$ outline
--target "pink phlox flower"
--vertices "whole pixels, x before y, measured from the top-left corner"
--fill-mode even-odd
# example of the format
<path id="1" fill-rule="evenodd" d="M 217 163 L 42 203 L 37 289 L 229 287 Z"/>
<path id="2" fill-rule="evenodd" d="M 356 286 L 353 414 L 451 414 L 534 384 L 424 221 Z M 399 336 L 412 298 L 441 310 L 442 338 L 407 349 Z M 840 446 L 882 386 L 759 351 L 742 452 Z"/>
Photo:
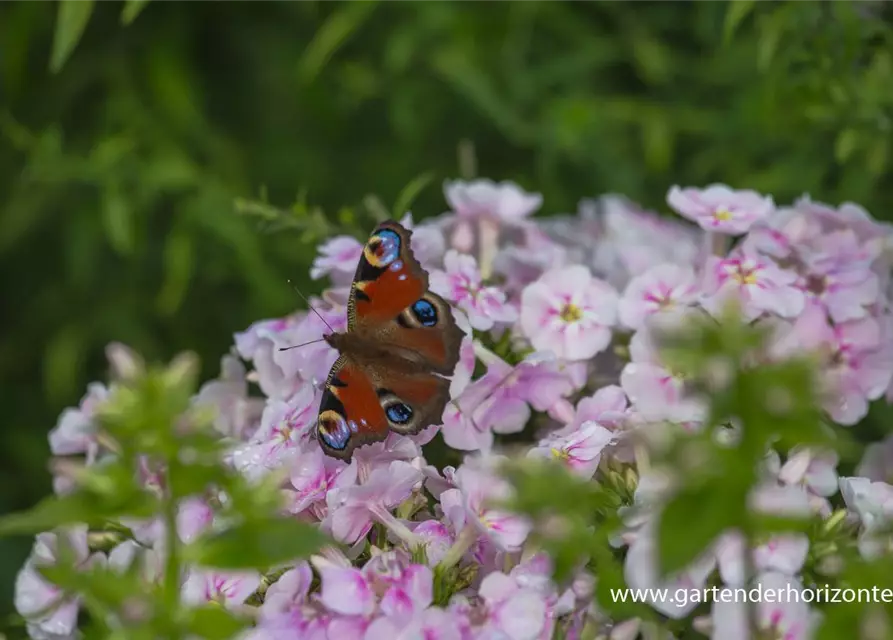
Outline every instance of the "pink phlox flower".
<path id="1" fill-rule="evenodd" d="M 771 316 L 758 320 L 769 332 L 766 348 L 766 355 L 770 360 L 783 361 L 792 357 L 811 354 L 819 356 L 833 352 L 835 339 L 824 310 L 819 304 L 812 300 L 807 300 L 803 312 L 793 320 L 788 320 Z"/>
<path id="2" fill-rule="evenodd" d="M 195 405 L 215 409 L 214 426 L 221 435 L 239 440 L 243 439 L 251 427 L 256 427 L 261 417 L 264 405 L 263 399 L 248 397 L 248 383 L 245 367 L 237 357 L 228 354 L 221 359 L 221 373 L 220 378 L 204 383 L 193 401 Z"/>
<path id="3" fill-rule="evenodd" d="M 394 461 L 410 462 L 417 459 L 421 456 L 421 448 L 417 441 L 413 438 L 391 432 L 384 441 L 378 442 L 363 446 L 357 449 L 354 455 L 354 460 L 357 466 L 357 476 L 360 483 L 364 483 L 376 469 L 381 467 L 386 468 Z"/>
<path id="4" fill-rule="evenodd" d="M 483 601 L 483 627 L 474 637 L 491 639 L 504 638 L 511 640 L 537 640 L 550 637 L 553 622 L 550 618 L 548 606 L 543 595 L 533 588 L 521 587 L 515 579 L 501 572 L 492 572 L 482 580 L 479 590 L 479 594 Z"/>
<path id="5" fill-rule="evenodd" d="M 443 416 L 444 422 L 442 431 L 445 442 L 451 447 L 462 450 L 489 450 L 493 443 L 493 433 L 515 433 L 523 429 L 531 415 L 530 406 L 539 411 L 546 411 L 559 400 L 573 391 L 573 383 L 561 368 L 561 364 L 549 355 L 532 354 L 513 368 L 495 355 L 489 358 L 487 373 L 466 387 L 462 393 L 448 404 Z"/>
<path id="6" fill-rule="evenodd" d="M 648 590 L 652 589 L 667 588 L 671 593 L 678 589 L 702 589 L 717 564 L 712 550 L 708 549 L 686 567 L 673 575 L 661 580 L 658 572 L 656 534 L 656 524 L 653 519 L 646 523 L 632 542 L 627 553 L 624 566 L 624 575 L 629 588 Z M 699 602 L 671 602 L 659 599 L 651 595 L 648 604 L 670 618 L 680 619 L 686 616 L 697 606 Z"/>
<path id="7" fill-rule="evenodd" d="M 90 554 L 87 539 L 87 526 L 79 525 L 64 531 L 37 534 L 31 554 L 16 576 L 14 591 L 14 605 L 17 612 L 25 619 L 29 637 L 46 639 L 76 637 L 80 597 L 68 594 L 59 587 L 47 581 L 39 571 L 41 567 L 53 566 L 63 559 L 60 549 L 60 542 L 66 546 L 76 569 L 85 570 L 106 562 L 105 554 Z"/>
<path id="8" fill-rule="evenodd" d="M 362 569 L 326 564 L 320 565 L 321 585 L 320 601 L 331 611 L 342 615 L 357 616 L 370 616 L 377 611 L 398 622 L 405 622 L 429 606 L 433 597 L 433 574 L 428 566 L 411 564 L 406 553 L 398 551 L 389 551 L 373 556 Z"/>
<path id="9" fill-rule="evenodd" d="M 427 221 L 418 224 L 414 223 L 412 214 L 408 212 L 401 220 L 401 224 L 412 233 L 412 251 L 414 256 L 425 269 L 431 270 L 442 264 L 443 257 L 446 249 L 446 244 L 443 232 L 438 224 Z"/>
<path id="10" fill-rule="evenodd" d="M 363 640 L 464 640 L 467 636 L 462 633 L 462 625 L 467 623 L 460 618 L 458 614 L 435 607 L 431 607 L 400 623 L 389 617 L 381 617 L 372 622 L 366 632 Z"/>
<path id="11" fill-rule="evenodd" d="M 486 536 L 500 551 L 513 552 L 519 549 L 525 540 L 531 528 L 531 524 L 525 517 L 505 511 L 498 503 L 509 499 L 511 495 L 511 488 L 507 481 L 497 475 L 491 466 L 500 459 L 497 455 L 484 459 L 469 459 L 456 471 L 455 480 L 458 488 L 445 491 L 440 498 L 448 517 L 456 523 L 464 519 L 465 523 L 474 526 L 480 534 Z M 448 513 L 446 505 L 451 503 L 461 507 L 465 513 L 456 513 L 455 507 Z"/>
<path id="12" fill-rule="evenodd" d="M 536 221 L 530 221 L 521 228 L 524 238 L 522 243 L 511 242 L 505 244 L 494 260 L 494 272 L 503 277 L 501 288 L 508 293 L 513 294 L 521 291 L 529 284 L 536 280 L 551 268 L 566 266 L 568 262 L 566 249 L 551 239 Z"/>
<path id="13" fill-rule="evenodd" d="M 416 485 L 422 481 L 422 473 L 406 461 L 392 461 L 387 467 L 377 467 L 363 484 L 342 488 L 335 488 L 329 491 L 326 497 L 328 509 L 328 514 L 324 525 L 329 527 L 334 537 L 339 541 L 351 544 L 365 536 L 372 526 L 373 518 L 385 524 L 393 524 L 395 518 L 389 511 L 408 498 Z"/>
<path id="14" fill-rule="evenodd" d="M 859 550 L 864 558 L 873 558 L 893 549 L 893 538 L 890 534 L 890 528 L 893 523 L 893 486 L 884 482 L 873 482 L 867 478 L 851 477 L 841 477 L 839 481 L 840 491 L 848 509 L 856 514 L 861 522 L 862 528 L 858 543 Z"/>
<path id="15" fill-rule="evenodd" d="M 303 320 L 303 314 L 295 314 L 282 318 L 261 320 L 255 322 L 244 331 L 234 334 L 234 339 L 236 352 L 243 359 L 253 363 L 255 371 L 248 377 L 258 383 L 265 395 L 269 395 L 277 389 L 282 383 L 283 373 L 273 361 L 274 350 L 280 342 L 289 340 L 290 336 Z"/>
<path id="16" fill-rule="evenodd" d="M 774 536 L 752 549 L 751 554 L 753 564 L 757 572 L 770 571 L 778 571 L 786 575 L 797 575 L 805 563 L 809 548 L 809 540 L 804 534 L 784 534 Z M 740 533 L 736 531 L 724 534 L 716 545 L 716 554 L 720 575 L 726 585 L 743 586 L 746 580 L 745 541 Z"/>
<path id="17" fill-rule="evenodd" d="M 629 344 L 631 362 L 624 367 L 620 379 L 621 387 L 641 418 L 646 421 L 659 422 L 665 420 L 676 423 L 683 423 L 702 420 L 706 410 L 704 402 L 688 393 L 684 375 L 667 369 L 661 361 L 655 338 L 650 330 L 644 329 L 635 333 Z"/>
<path id="18" fill-rule="evenodd" d="M 785 484 L 802 486 L 815 495 L 823 497 L 830 497 L 838 491 L 838 475 L 836 469 L 839 460 L 837 454 L 832 451 L 817 451 L 803 447 L 795 447 L 790 453 L 787 460 L 780 469 L 778 474 L 779 480 Z"/>
<path id="19" fill-rule="evenodd" d="M 310 301 L 316 311 L 307 311 L 281 319 L 260 321 L 255 323 L 244 332 L 235 335 L 236 349 L 241 358 L 252 361 L 254 368 L 248 379 L 256 381 L 265 396 L 284 399 L 294 394 L 304 382 L 319 386 L 326 377 L 338 354 L 322 340 L 323 334 L 346 330 L 346 308 L 312 297 Z M 298 345 L 304 345 L 294 349 L 280 350 Z"/>
<path id="20" fill-rule="evenodd" d="M 295 491 L 288 491 L 290 503 L 289 509 L 292 513 L 299 514 L 308 510 L 318 519 L 323 520 L 326 514 L 325 503 L 328 491 L 334 488 L 343 488 L 353 486 L 357 480 L 357 463 L 353 460 L 348 464 L 324 454 L 321 449 L 313 447 L 298 456 L 291 468 L 290 483 Z"/>
<path id="21" fill-rule="evenodd" d="M 723 184 L 713 184 L 704 189 L 672 187 L 667 196 L 667 203 L 680 215 L 696 223 L 704 230 L 733 235 L 739 235 L 745 233 L 756 223 L 766 219 L 774 212 L 775 207 L 773 199 L 768 196 L 762 196 L 753 190 L 734 190 Z"/>
<path id="22" fill-rule="evenodd" d="M 345 615 L 369 616 L 376 610 L 377 598 L 370 580 L 361 570 L 354 567 L 323 566 L 319 568 L 321 579 L 320 601 L 326 608 L 335 613 Z"/>
<path id="23" fill-rule="evenodd" d="M 541 594 L 548 604 L 554 604 L 558 599 L 558 588 L 552 579 L 553 571 L 553 565 L 549 556 L 543 552 L 536 552 L 511 569 L 509 576 L 514 579 L 519 587 L 532 589 Z"/>
<path id="24" fill-rule="evenodd" d="M 110 569 L 121 572 L 131 569 L 135 569 L 143 580 L 148 584 L 157 583 L 163 575 L 166 556 L 164 549 L 163 539 L 159 539 L 149 546 L 136 540 L 127 540 L 114 547 L 108 554 L 107 563 Z"/>
<path id="25" fill-rule="evenodd" d="M 723 593 L 716 598 L 712 613 L 713 625 L 711 640 L 750 640 L 753 636 L 750 630 L 748 607 L 752 606 L 756 607 L 757 633 L 783 640 L 808 640 L 812 638 L 818 621 L 817 613 L 812 611 L 802 598 L 793 595 L 780 598 L 764 599 L 752 604 L 735 597 L 733 593 Z M 798 579 L 774 571 L 760 574 L 751 587 L 760 587 L 762 592 L 787 593 L 790 589 L 796 593 L 802 591 L 802 585 Z"/>
<path id="26" fill-rule="evenodd" d="M 91 383 L 86 394 L 82 399 L 78 407 L 65 409 L 60 416 L 55 427 L 50 431 L 48 436 L 51 453 L 57 456 L 71 456 L 84 454 L 84 463 L 89 465 L 95 462 L 100 452 L 100 445 L 97 439 L 97 427 L 95 416 L 98 405 L 109 397 L 109 389 L 99 383 Z M 57 475 L 53 479 L 54 491 L 59 494 L 70 492 L 74 487 L 73 480 L 67 476 Z"/>
<path id="27" fill-rule="evenodd" d="M 278 580 L 268 587 L 264 596 L 264 601 L 260 608 L 259 615 L 261 620 L 268 619 L 288 612 L 303 605 L 307 602 L 313 576 L 310 566 L 306 561 L 301 561 L 294 568 L 290 569 L 280 576 Z"/>
<path id="28" fill-rule="evenodd" d="M 420 540 L 426 551 L 426 558 L 429 566 L 436 566 L 446 555 L 449 549 L 455 541 L 455 537 L 449 527 L 438 519 L 433 518 L 416 523 L 408 523 L 412 531 Z"/>
<path id="29" fill-rule="evenodd" d="M 379 596 L 379 609 L 382 614 L 396 620 L 407 621 L 431 605 L 433 598 L 433 572 L 428 566 L 411 563 L 407 553 L 398 549 L 373 555 L 363 568 L 363 573 L 373 590 Z"/>
<path id="30" fill-rule="evenodd" d="M 640 274 L 659 264 L 668 262 L 685 266 L 694 266 L 699 258 L 700 232 L 690 225 L 643 209 L 626 198 L 615 195 L 607 195 L 596 201 L 586 200 L 580 202 L 576 216 L 551 218 L 538 221 L 543 229 L 567 250 L 566 262 L 591 265 L 594 272 L 618 289 L 623 289 L 632 276 Z"/>
<path id="31" fill-rule="evenodd" d="M 56 425 L 49 433 L 49 441 L 51 452 L 55 455 L 67 455 L 86 454 L 88 460 L 94 459 L 98 451 L 99 446 L 96 440 L 96 428 L 95 416 L 98 406 L 109 398 L 109 389 L 102 384 L 94 382 L 88 385 L 88 391 L 81 400 L 78 408 L 67 408 L 62 412 Z"/>
<path id="32" fill-rule="evenodd" d="M 191 497 L 183 500 L 179 503 L 176 521 L 178 536 L 185 544 L 189 544 L 205 531 L 212 526 L 215 514 L 214 510 L 206 500 L 196 497 Z"/>
<path id="33" fill-rule="evenodd" d="M 442 473 L 436 466 L 428 464 L 422 467 L 422 472 L 425 477 L 425 487 L 432 495 L 435 499 L 439 500 L 442 493 L 447 490 L 452 488 L 456 488 L 455 481 L 455 468 L 449 465 L 443 468 Z"/>
<path id="34" fill-rule="evenodd" d="M 261 575 L 255 571 L 240 571 L 224 572 L 195 569 L 190 569 L 182 588 L 181 594 L 184 602 L 191 605 L 202 605 L 208 603 L 217 603 L 227 607 L 234 607 L 240 605 L 257 590 L 261 582 Z"/>
<path id="35" fill-rule="evenodd" d="M 586 478 L 591 478 L 598 467 L 603 450 L 614 441 L 617 435 L 596 422 L 585 422 L 576 432 L 567 435 L 547 438 L 540 441 L 539 445 L 531 450 L 527 455 L 542 458 L 553 458 L 560 461 L 576 473 Z"/>
<path id="36" fill-rule="evenodd" d="M 454 250 L 449 250 L 444 257 L 444 271 L 435 271 L 430 274 L 430 289 L 441 295 L 465 312 L 472 327 L 477 330 L 488 331 L 497 323 L 505 324 L 514 322 L 517 318 L 517 310 L 507 302 L 505 293 L 497 287 L 483 285 L 476 259 L 472 255 L 461 254 Z"/>
<path id="37" fill-rule="evenodd" d="M 629 403 L 626 395 L 621 387 L 617 385 L 608 385 L 596 391 L 593 395 L 585 397 L 579 400 L 570 419 L 564 427 L 552 433 L 556 436 L 564 436 L 578 431 L 583 424 L 589 422 L 595 422 L 612 431 L 618 431 L 622 429 L 629 413 Z"/>
<path id="38" fill-rule="evenodd" d="M 541 351 L 550 351 L 560 358 L 568 360 L 587 360 L 607 348 L 611 340 L 611 327 L 616 323 L 618 298 L 616 291 L 605 282 L 592 276 L 588 268 L 578 265 L 550 270 L 535 282 L 527 286 L 522 293 L 520 323 L 522 330 L 535 349 Z"/>
<path id="39" fill-rule="evenodd" d="M 755 225 L 743 239 L 741 246 L 745 253 L 756 253 L 767 255 L 776 260 L 783 263 L 795 263 L 799 261 L 799 248 L 807 245 L 813 238 L 822 233 L 820 226 L 817 222 L 795 208 L 781 208 L 772 217 Z"/>
<path id="40" fill-rule="evenodd" d="M 804 293 L 795 286 L 798 277 L 796 273 L 781 269 L 768 258 L 740 253 L 738 256 L 721 259 L 714 257 L 709 258 L 705 269 L 703 305 L 712 315 L 720 315 L 724 310 L 725 305 L 733 301 L 737 303 L 746 320 L 752 320 L 766 312 L 785 317 L 794 317 L 803 310 L 805 303 Z"/>
<path id="41" fill-rule="evenodd" d="M 460 345 L 460 357 L 453 374 L 451 378 L 450 393 L 450 398 L 457 398 L 468 386 L 471 382 L 476 365 L 476 357 L 474 345 L 474 340 L 472 336 L 465 336 Z"/>
<path id="42" fill-rule="evenodd" d="M 803 486 L 795 485 L 779 485 L 773 482 L 766 482 L 753 488 L 748 497 L 748 507 L 763 514 L 788 517 L 809 518 L 812 514 L 812 508 L 808 493 Z"/>
<path id="43" fill-rule="evenodd" d="M 236 448 L 231 455 L 234 467 L 250 478 L 257 478 L 266 473 L 290 463 L 302 452 L 304 446 L 310 442 L 318 405 L 314 388 L 304 385 L 288 401 L 270 400 L 263 413 L 260 426 L 247 443 Z"/>
<path id="44" fill-rule="evenodd" d="M 444 195 L 453 212 L 461 219 L 491 218 L 503 222 L 517 222 L 529 216 L 542 205 L 542 195 L 527 193 L 516 184 L 508 181 L 497 183 L 487 179 L 481 179 L 468 182 L 456 180 L 444 182 Z"/>
<path id="45" fill-rule="evenodd" d="M 865 318 L 836 325 L 831 329 L 833 337 L 830 361 L 822 371 L 826 394 L 825 409 L 835 422 L 847 426 L 854 424 L 867 414 L 869 401 L 877 399 L 883 395 L 893 376 L 893 343 L 881 340 L 881 327 L 874 318 Z"/>
<path id="46" fill-rule="evenodd" d="M 618 307 L 620 322 L 633 329 L 641 329 L 647 317 L 658 313 L 666 315 L 678 313 L 680 309 L 696 304 L 699 292 L 694 272 L 691 268 L 668 263 L 653 267 L 642 274 L 633 278 L 626 287 Z"/>
<path id="47" fill-rule="evenodd" d="M 876 220 L 860 205 L 846 201 L 836 208 L 824 203 L 813 201 L 807 194 L 795 201 L 794 208 L 807 218 L 815 222 L 821 233 L 846 229 L 854 232 L 861 243 L 869 244 L 890 232 L 884 224 Z"/>
<path id="48" fill-rule="evenodd" d="M 363 244 L 351 236 L 343 235 L 331 238 L 319 246 L 319 255 L 314 260 L 311 267 L 310 275 L 312 279 L 316 280 L 328 274 L 334 284 L 350 284 L 356 271 L 358 263 L 363 251 Z"/>
<path id="49" fill-rule="evenodd" d="M 362 637 L 360 636 L 329 636 L 337 618 L 318 603 L 313 602 L 305 606 L 292 609 L 284 613 L 263 618 L 254 628 L 239 636 L 239 640 L 327 640 L 331 637 Z"/>
<path id="50" fill-rule="evenodd" d="M 810 256 L 806 271 L 801 276 L 797 285 L 806 295 L 818 301 L 825 308 L 832 319 L 837 323 L 863 318 L 868 314 L 868 308 L 879 300 L 880 292 L 879 277 L 871 271 L 871 261 L 857 245 L 853 232 L 841 231 L 821 238 L 823 247 Z"/>
<path id="51" fill-rule="evenodd" d="M 879 481 L 893 484 L 893 434 L 882 441 L 869 444 L 864 451 L 862 459 L 856 469 L 856 475 L 875 481 Z"/>
<path id="52" fill-rule="evenodd" d="M 338 356 L 337 352 L 322 340 L 323 336 L 335 332 L 345 332 L 347 327 L 347 307 L 323 304 L 319 301 L 311 298 L 310 302 L 316 310 L 307 312 L 300 324 L 288 336 L 288 342 L 280 338 L 275 346 L 274 361 L 286 375 L 298 375 L 301 379 L 314 386 L 321 386 Z M 303 345 L 296 348 L 280 351 L 279 347 L 286 348 L 297 345 Z"/>
<path id="53" fill-rule="evenodd" d="M 339 617 L 327 610 L 317 597 L 308 595 L 313 577 L 309 564 L 303 561 L 285 573 L 267 589 L 259 613 L 259 625 L 247 636 L 252 640 L 328 640 L 330 632 L 335 631 L 333 623 Z M 362 637 L 352 635 L 332 637 Z"/>
<path id="54" fill-rule="evenodd" d="M 306 561 L 301 561 L 280 576 L 278 580 L 268 587 L 258 613 L 258 626 L 247 636 L 252 640 L 328 640 L 328 632 L 334 616 L 320 601 L 319 596 L 310 596 L 310 587 L 313 580 L 313 572 Z"/>

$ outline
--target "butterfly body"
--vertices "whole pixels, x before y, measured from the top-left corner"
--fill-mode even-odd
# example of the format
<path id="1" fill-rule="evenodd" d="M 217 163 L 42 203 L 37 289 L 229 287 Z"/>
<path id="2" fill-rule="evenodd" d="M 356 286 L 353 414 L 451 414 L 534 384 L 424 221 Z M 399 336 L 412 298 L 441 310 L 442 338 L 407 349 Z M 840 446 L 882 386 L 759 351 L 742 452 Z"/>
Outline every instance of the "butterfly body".
<path id="1" fill-rule="evenodd" d="M 340 353 L 326 381 L 317 424 L 317 437 L 324 453 L 348 461 L 357 446 L 385 439 L 390 431 L 408 435 L 414 434 L 433 424 L 440 424 L 443 410 L 449 399 L 449 381 L 459 357 L 459 347 L 463 334 L 456 325 L 448 303 L 428 289 L 428 275 L 411 253 L 410 232 L 396 222 L 388 221 L 379 225 L 367 241 L 354 278 L 348 303 L 348 331 L 324 336 L 326 342 Z"/>

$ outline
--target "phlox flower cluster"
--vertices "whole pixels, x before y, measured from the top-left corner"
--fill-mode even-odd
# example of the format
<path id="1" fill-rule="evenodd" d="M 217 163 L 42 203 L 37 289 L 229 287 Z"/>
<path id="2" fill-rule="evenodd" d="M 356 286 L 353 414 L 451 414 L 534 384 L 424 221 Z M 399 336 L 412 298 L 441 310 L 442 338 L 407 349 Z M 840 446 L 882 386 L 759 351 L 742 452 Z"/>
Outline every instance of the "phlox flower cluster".
<path id="1" fill-rule="evenodd" d="M 233 350 L 223 357 L 221 376 L 205 384 L 193 401 L 217 409 L 215 427 L 228 445 L 227 463 L 253 480 L 281 472 L 288 513 L 317 525 L 339 544 L 287 570 L 266 590 L 249 638 L 304 639 L 549 640 L 556 631 L 570 639 L 594 629 L 618 640 L 638 638 L 640 620 L 610 620 L 591 603 L 595 576 L 581 569 L 569 582 L 555 582 L 550 558 L 531 544 L 531 522 L 498 506 L 512 491 L 497 471 L 507 434 L 523 457 L 556 459 L 584 480 L 598 478 L 608 467 L 633 469 L 635 499 L 624 509 L 625 529 L 618 542 L 629 587 L 703 587 L 716 576 L 729 589 L 743 584 L 750 565 L 762 585 L 799 587 L 811 543 L 804 534 L 781 535 L 749 548 L 739 531 L 727 531 L 690 566 L 658 585 L 655 518 L 674 479 L 638 466 L 635 437 L 675 426 L 697 432 L 706 418 L 704 402 L 687 388 L 686 380 L 662 361 L 655 335 L 659 327 L 717 315 L 734 300 L 748 320 L 772 329 L 766 359 L 809 352 L 820 358 L 821 403 L 829 421 L 847 427 L 863 419 L 872 400 L 893 400 L 893 287 L 890 282 L 893 232 L 854 203 L 834 207 L 803 198 L 784 208 L 770 197 L 721 185 L 670 189 L 667 200 L 676 217 L 647 212 L 616 195 L 582 203 L 576 214 L 533 218 L 543 199 L 513 184 L 478 180 L 444 185 L 450 212 L 418 223 L 407 213 L 414 254 L 430 275 L 430 287 L 450 302 L 465 336 L 442 423 L 411 437 L 392 434 L 384 441 L 357 449 L 350 464 L 323 455 L 313 433 L 323 382 L 337 355 L 324 341 L 283 352 L 280 348 L 317 340 L 332 327 L 345 330 L 347 293 L 363 245 L 353 237 L 334 237 L 320 247 L 310 277 L 327 280 L 327 290 L 311 302 L 317 311 L 258 321 L 235 337 Z M 800 447 L 783 458 L 768 450 L 760 482 L 752 493 L 753 509 L 769 514 L 832 513 L 829 500 L 840 490 L 865 558 L 889 551 L 893 518 L 893 444 L 893 439 L 870 446 L 854 477 L 838 477 L 836 455 Z M 34 638 L 74 637 L 78 600 L 70 597 L 48 617 L 38 613 L 64 596 L 33 571 L 34 562 L 52 562 L 55 536 L 71 536 L 81 563 L 142 564 L 147 582 L 156 578 L 164 553 L 164 535 L 157 521 L 129 523 L 137 538 L 105 553 L 89 553 L 84 530 L 42 533 L 16 584 L 16 604 Z M 65 410 L 49 439 L 56 456 L 80 455 L 91 465 L 103 456 L 94 421 L 94 407 L 109 391 L 95 383 L 78 408 Z M 217 573 L 192 569 L 182 579 L 182 598 L 189 603 L 213 601 L 242 611 L 263 580 L 259 572 Z M 760 603 L 756 621 L 768 636 L 796 640 L 812 638 L 819 615 L 805 603 Z M 716 640 L 749 638 L 741 603 L 719 603 L 695 626 Z M 216 523 L 212 506 L 198 498 L 182 503 L 177 534 L 186 541 Z M 462 463 L 438 469 L 425 455 L 436 438 Z M 694 608 L 653 601 L 650 606 L 671 619 L 689 616 Z M 436 575 L 451 575 L 454 592 L 444 597 Z M 55 491 L 70 490 L 60 477 Z"/>

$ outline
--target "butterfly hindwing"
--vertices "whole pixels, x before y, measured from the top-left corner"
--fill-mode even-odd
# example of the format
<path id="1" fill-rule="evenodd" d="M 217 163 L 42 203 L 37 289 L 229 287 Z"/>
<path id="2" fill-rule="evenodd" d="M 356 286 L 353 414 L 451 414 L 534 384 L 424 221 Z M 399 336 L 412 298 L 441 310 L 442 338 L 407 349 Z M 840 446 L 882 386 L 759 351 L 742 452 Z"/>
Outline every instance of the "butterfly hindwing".
<path id="1" fill-rule="evenodd" d="M 384 440 L 390 430 L 406 435 L 415 434 L 433 424 L 439 424 L 446 404 L 449 400 L 449 380 L 436 375 L 419 371 L 413 372 L 391 368 L 382 363 L 364 364 L 342 355 L 333 367 L 323 393 L 318 421 L 317 434 L 321 446 L 328 455 L 347 460 L 351 458 L 355 448 L 363 444 Z"/>
<path id="2" fill-rule="evenodd" d="M 323 392 L 317 424 L 317 436 L 324 453 L 334 457 L 349 460 L 354 449 L 361 444 L 383 440 L 388 434 L 389 425 L 377 393 L 365 371 L 354 361 L 342 354 L 332 367 Z"/>
<path id="3" fill-rule="evenodd" d="M 459 349 L 464 334 L 457 326 L 449 305 L 443 298 L 428 290 L 420 299 L 407 307 L 386 327 L 381 330 L 383 341 L 396 345 L 413 354 L 417 360 L 426 364 L 429 369 L 443 375 L 452 375 L 459 358 Z"/>

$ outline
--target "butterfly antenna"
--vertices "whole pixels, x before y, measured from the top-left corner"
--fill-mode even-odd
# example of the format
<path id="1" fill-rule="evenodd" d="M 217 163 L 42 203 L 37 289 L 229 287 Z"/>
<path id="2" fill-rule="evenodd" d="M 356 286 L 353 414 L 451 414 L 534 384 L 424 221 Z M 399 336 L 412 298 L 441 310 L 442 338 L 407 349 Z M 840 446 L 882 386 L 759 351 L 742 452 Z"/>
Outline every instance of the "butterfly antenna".
<path id="1" fill-rule="evenodd" d="M 332 333 L 337 333 L 334 329 L 319 312 L 290 280 L 287 281 L 293 288 L 296 292 L 304 301 L 308 306 L 308 308 L 314 312 L 322 321 L 328 328 Z M 298 346 L 303 346 L 301 345 L 295 345 Z"/>
<path id="2" fill-rule="evenodd" d="M 314 340 L 310 341 L 296 345 L 294 345 L 287 347 L 280 347 L 278 351 L 285 351 L 296 348 L 324 341 L 324 338 Z"/>

